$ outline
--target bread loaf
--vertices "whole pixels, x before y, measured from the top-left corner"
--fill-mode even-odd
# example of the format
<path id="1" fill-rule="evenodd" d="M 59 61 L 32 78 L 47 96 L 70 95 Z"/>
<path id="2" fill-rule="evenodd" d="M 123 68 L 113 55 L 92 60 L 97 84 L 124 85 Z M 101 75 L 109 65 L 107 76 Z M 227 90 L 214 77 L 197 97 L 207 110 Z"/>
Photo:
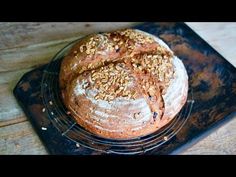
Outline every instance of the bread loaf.
<path id="1" fill-rule="evenodd" d="M 111 32 L 94 34 L 85 37 L 75 44 L 62 62 L 59 76 L 59 80 L 62 98 L 64 104 L 78 123 L 87 130 L 101 137 L 116 139 L 128 139 L 146 135 L 154 132 L 170 122 L 182 108 L 186 101 L 188 89 L 188 76 L 182 61 L 175 56 L 168 46 L 160 39 L 155 36 L 139 30 L 133 29 L 124 29 Z"/>

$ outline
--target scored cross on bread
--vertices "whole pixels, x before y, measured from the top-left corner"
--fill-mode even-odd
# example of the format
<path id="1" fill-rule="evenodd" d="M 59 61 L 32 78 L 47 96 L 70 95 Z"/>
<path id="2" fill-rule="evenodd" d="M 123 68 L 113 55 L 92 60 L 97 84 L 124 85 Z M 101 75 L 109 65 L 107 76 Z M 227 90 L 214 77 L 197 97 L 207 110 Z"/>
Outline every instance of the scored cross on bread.
<path id="1" fill-rule="evenodd" d="M 182 63 L 164 43 L 159 38 L 138 30 L 127 29 L 106 33 L 90 35 L 79 41 L 62 61 L 59 79 L 63 102 L 70 111 L 72 115 L 81 126 L 93 133 L 108 138 L 132 138 L 145 135 L 153 132 L 166 124 L 178 113 L 185 102 L 187 97 L 188 83 L 187 73 Z M 170 90 L 179 95 L 175 107 L 170 103 L 169 98 L 172 98 Z M 182 85 L 175 92 L 173 86 L 176 85 L 176 81 L 181 81 Z"/>

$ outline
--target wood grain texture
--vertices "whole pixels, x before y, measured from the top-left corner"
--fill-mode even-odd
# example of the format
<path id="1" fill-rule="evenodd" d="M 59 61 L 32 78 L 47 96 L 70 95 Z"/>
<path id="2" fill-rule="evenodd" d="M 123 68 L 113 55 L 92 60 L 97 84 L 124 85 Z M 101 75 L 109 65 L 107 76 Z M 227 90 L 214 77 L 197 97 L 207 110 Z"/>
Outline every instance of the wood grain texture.
<path id="1" fill-rule="evenodd" d="M 15 86 L 19 80 L 23 75 L 25 73 L 31 69 L 33 69 L 31 68 L 29 69 L 25 69 L 9 72 L 5 72 L 0 74 L 0 121 L 0 127 L 3 126 L 9 125 L 15 123 L 21 122 L 26 120 L 26 118 L 23 113 L 22 110 L 18 104 L 12 93 L 12 91 Z"/>
<path id="2" fill-rule="evenodd" d="M 221 23 L 217 22 L 206 23 L 188 22 L 187 25 L 188 25 L 198 34 L 206 41 L 224 57 L 232 64 L 236 67 L 236 45 L 235 47 L 236 39 L 236 23 L 222 22 Z"/>
<path id="3" fill-rule="evenodd" d="M 194 154 L 203 155 L 212 155 L 216 154 L 223 155 L 231 154 L 236 155 L 236 131 L 232 131 L 232 130 L 236 130 L 236 117 L 234 117 L 234 118 L 222 126 L 215 129 L 213 131 L 211 134 L 192 146 L 192 147 L 185 150 L 179 152 L 179 154 L 186 155 Z"/>
<path id="4" fill-rule="evenodd" d="M 1 84 L 0 87 L 0 101 L 1 99 L 0 106 L 1 111 L 0 118 L 0 124 L 2 124 L 2 122 L 7 121 L 11 119 L 16 119 L 23 116 L 24 114 L 18 104 L 16 100 L 12 94 L 12 90 L 10 89 L 8 84 Z"/>
<path id="5" fill-rule="evenodd" d="M 62 48 L 67 44 L 77 38 L 70 38 L 70 39 L 56 43 L 47 43 L 39 44 L 31 46 L 28 46 L 24 48 L 17 48 L 2 50 L 0 53 L 0 64 L 1 62 L 0 68 L 0 72 L 14 71 L 22 69 L 30 68 L 34 68 L 40 66 L 40 65 L 48 63 L 51 59 L 57 52 L 58 50 Z"/>
<path id="6" fill-rule="evenodd" d="M 101 31 L 106 31 L 132 25 L 131 23 L 46 23 L 0 23 L 0 128 L 0 154 L 23 154 L 27 153 L 29 154 L 38 152 L 38 154 L 46 152 L 28 149 L 27 146 L 32 146 L 32 148 L 45 148 L 41 145 L 37 144 L 37 135 L 28 124 L 27 120 L 12 94 L 12 89 L 23 74 L 31 69 L 48 62 L 51 58 L 58 50 L 69 42 L 80 36 L 88 34 L 92 32 Z M 186 23 L 194 30 L 220 53 L 230 62 L 236 67 L 236 23 Z M 235 154 L 236 148 L 235 143 L 236 123 L 236 116 L 229 122 L 228 122 L 210 135 L 186 150 L 181 154 L 231 154 L 231 153 Z M 16 151 L 14 148 L 13 134 L 10 130 L 14 130 L 15 134 L 14 135 L 23 144 L 24 150 Z M 21 131 L 31 132 L 27 136 L 21 133 Z M 30 144 L 31 142 L 36 143 L 36 145 Z M 27 139 L 29 140 L 23 141 L 23 139 Z"/>
<path id="7" fill-rule="evenodd" d="M 0 128 L 0 154 L 47 154 L 47 152 L 42 143 L 34 131 L 31 125 L 28 121 Z"/>
<path id="8" fill-rule="evenodd" d="M 0 22 L 0 50 L 16 48 L 21 48 L 37 44 L 40 44 L 54 41 L 53 43 L 65 40 L 66 39 L 82 36 L 92 33 L 100 31 L 114 30 L 116 29 L 130 26 L 135 23 L 126 22 L 112 23 L 106 22 L 100 23 L 96 22 L 90 23 L 85 22 L 75 23 L 64 23 L 60 22 L 48 23 L 23 23 L 19 22 L 15 23 L 14 22 L 8 23 Z"/>

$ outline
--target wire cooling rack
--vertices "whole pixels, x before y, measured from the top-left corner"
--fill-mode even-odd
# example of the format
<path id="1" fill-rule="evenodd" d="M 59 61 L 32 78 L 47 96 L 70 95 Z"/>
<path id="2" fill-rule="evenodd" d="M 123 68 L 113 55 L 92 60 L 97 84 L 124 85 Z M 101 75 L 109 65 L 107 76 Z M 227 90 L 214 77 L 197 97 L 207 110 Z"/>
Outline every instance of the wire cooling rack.
<path id="1" fill-rule="evenodd" d="M 77 144 L 93 150 L 99 151 L 110 154 L 135 154 L 144 153 L 157 147 L 158 147 L 171 139 L 182 128 L 189 117 L 194 103 L 193 97 L 193 93 L 191 88 L 189 88 L 188 98 L 186 103 L 177 116 L 168 124 L 157 131 L 151 134 L 144 136 L 132 139 L 117 140 L 113 139 L 109 139 L 103 138 L 91 133 L 76 123 L 73 117 L 67 114 L 67 110 L 64 105 L 60 97 L 59 81 L 58 77 L 59 77 L 60 64 L 62 59 L 77 40 L 69 44 L 58 53 L 46 67 L 44 70 L 41 86 L 41 91 L 43 103 L 48 117 L 52 123 L 57 129 L 61 134 L 62 136 L 66 137 Z"/>

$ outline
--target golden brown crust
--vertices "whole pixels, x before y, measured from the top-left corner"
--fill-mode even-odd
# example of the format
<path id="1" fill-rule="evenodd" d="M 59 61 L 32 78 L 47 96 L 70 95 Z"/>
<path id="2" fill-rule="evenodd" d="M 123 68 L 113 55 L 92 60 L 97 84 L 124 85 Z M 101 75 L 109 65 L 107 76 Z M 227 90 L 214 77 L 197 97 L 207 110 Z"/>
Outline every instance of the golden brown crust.
<path id="1" fill-rule="evenodd" d="M 168 117 L 164 116 L 166 120 L 162 120 L 165 110 L 165 105 L 163 96 L 174 78 L 173 53 L 162 45 L 149 35 L 137 30 L 126 29 L 108 33 L 90 35 L 84 38 L 76 44 L 74 46 L 66 57 L 62 61 L 59 79 L 63 102 L 80 125 L 91 132 L 106 138 L 125 138 L 132 138 L 145 135 L 153 132 L 167 123 L 173 117 Z M 178 105 L 185 103 L 186 97 Z"/>

